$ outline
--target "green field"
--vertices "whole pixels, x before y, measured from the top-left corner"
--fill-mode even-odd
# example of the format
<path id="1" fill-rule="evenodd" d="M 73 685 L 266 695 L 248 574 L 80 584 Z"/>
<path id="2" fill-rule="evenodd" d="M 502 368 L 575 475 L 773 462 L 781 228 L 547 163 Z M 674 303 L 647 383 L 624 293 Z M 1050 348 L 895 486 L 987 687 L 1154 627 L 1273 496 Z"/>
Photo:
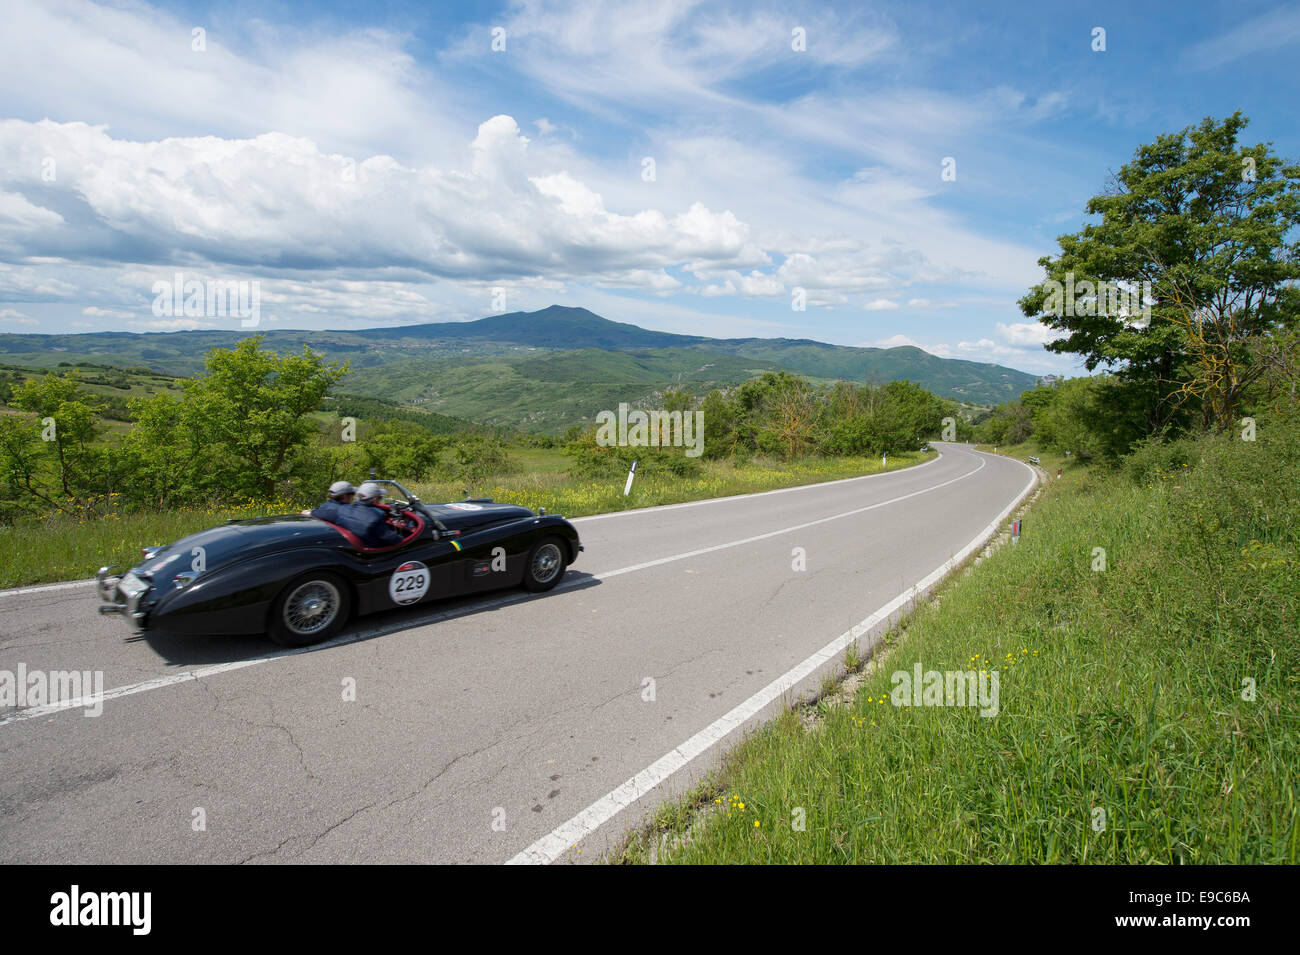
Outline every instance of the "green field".
<path id="1" fill-rule="evenodd" d="M 691 797 L 663 807 L 617 856 L 620 861 L 694 863 L 1295 863 L 1299 860 L 1300 662 L 1300 431 L 1293 422 L 1262 428 L 1258 444 L 1223 437 L 1154 448 L 1133 456 L 1123 474 L 1067 466 L 1061 480 L 1054 477 L 1059 460 L 1043 456 L 1052 476 L 1026 518 L 1020 544 L 1003 547 L 969 573 L 960 574 L 887 638 L 847 702 L 828 697 L 809 710 L 788 712 L 744 741 Z M 1000 673 L 999 713 L 987 719 L 969 706 L 894 706 L 893 673 L 923 669 Z"/>
<path id="2" fill-rule="evenodd" d="M 880 460 L 857 458 L 811 458 L 782 463 L 758 458 L 744 465 L 707 461 L 699 478 L 683 478 L 666 475 L 637 476 L 631 494 L 623 497 L 624 481 L 574 481 L 567 473 L 568 459 L 559 449 L 511 449 L 508 473 L 488 477 L 468 488 L 462 483 L 415 483 L 411 490 L 426 501 L 460 500 L 465 489 L 474 494 L 571 517 L 779 488 L 880 472 Z M 232 518 L 298 511 L 291 501 L 269 506 L 231 501 L 225 506 L 179 508 L 165 513 L 109 513 L 91 520 L 59 514 L 0 528 L 0 588 L 89 577 L 103 564 L 135 565 L 143 546 L 165 543 Z M 887 470 L 897 470 L 929 458 L 929 453 L 891 454 Z"/>

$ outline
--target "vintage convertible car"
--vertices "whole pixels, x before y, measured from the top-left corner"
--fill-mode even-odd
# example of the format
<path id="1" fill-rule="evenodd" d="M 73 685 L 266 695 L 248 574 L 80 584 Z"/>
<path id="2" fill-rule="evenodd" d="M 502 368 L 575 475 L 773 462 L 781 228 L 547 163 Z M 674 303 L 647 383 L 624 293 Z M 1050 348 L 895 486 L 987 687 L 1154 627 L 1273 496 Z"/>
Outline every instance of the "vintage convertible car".
<path id="1" fill-rule="evenodd" d="M 97 573 L 101 613 L 123 615 L 135 629 L 199 635 L 267 634 L 282 645 L 303 646 L 326 640 L 338 632 L 350 617 L 442 598 L 519 585 L 538 592 L 553 588 L 582 549 L 576 529 L 565 518 L 478 498 L 445 504 L 425 504 L 395 481 L 380 481 L 402 495 L 386 498 L 387 522 L 405 534 L 400 544 L 381 548 L 366 547 L 351 531 L 311 516 L 293 515 L 236 520 L 159 547 L 145 548 L 143 562 L 119 577 L 107 566 Z"/>

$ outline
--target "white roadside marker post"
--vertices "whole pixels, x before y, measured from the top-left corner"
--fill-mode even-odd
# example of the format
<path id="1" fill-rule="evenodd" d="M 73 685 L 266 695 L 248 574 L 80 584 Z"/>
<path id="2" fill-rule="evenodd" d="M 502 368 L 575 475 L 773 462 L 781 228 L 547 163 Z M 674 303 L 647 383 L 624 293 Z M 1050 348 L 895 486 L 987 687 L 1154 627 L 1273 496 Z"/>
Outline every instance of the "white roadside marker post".
<path id="1" fill-rule="evenodd" d="M 629 471 L 623 494 L 627 496 L 630 492 L 633 482 L 636 469 L 637 461 L 635 458 Z"/>

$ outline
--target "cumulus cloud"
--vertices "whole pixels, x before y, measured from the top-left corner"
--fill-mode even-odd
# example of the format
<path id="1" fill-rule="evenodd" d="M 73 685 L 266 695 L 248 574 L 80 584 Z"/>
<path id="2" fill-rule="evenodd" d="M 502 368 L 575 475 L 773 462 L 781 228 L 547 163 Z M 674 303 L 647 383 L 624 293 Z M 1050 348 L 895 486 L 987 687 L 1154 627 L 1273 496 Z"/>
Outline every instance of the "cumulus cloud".
<path id="1" fill-rule="evenodd" d="M 1009 324 L 999 322 L 996 326 L 997 332 L 1006 343 L 1018 347 L 1038 347 L 1064 336 L 1062 333 L 1038 322 L 1015 323 Z"/>
<path id="2" fill-rule="evenodd" d="M 310 140 L 271 132 L 245 141 L 205 137 L 143 142 L 114 139 L 105 128 L 76 123 L 0 121 L 0 165 L 5 193 L 17 198 L 1 210 L 16 213 L 0 220 L 0 258 L 17 262 L 34 256 L 89 257 L 127 262 L 195 260 L 238 267 L 270 262 L 297 269 L 414 270 L 431 276 L 491 280 L 531 276 L 601 278 L 618 273 L 655 275 L 654 288 L 671 287 L 659 270 L 688 260 L 717 267 L 765 259 L 749 240 L 749 227 L 728 210 L 715 212 L 700 201 L 675 214 L 649 208 L 629 215 L 607 210 L 601 196 L 564 172 L 530 177 L 529 142 L 509 115 L 482 122 L 470 147 L 470 170 L 407 167 L 384 155 L 359 162 L 323 152 Z M 41 158 L 57 156 L 59 173 L 55 182 L 41 181 Z"/>
<path id="3" fill-rule="evenodd" d="M 786 294 L 786 288 L 782 280 L 774 275 L 753 270 L 746 275 L 737 270 L 714 272 L 698 268 L 695 273 L 700 280 L 721 279 L 721 284 L 710 284 L 702 287 L 699 292 L 706 297 L 716 297 L 726 295 L 737 295 L 747 298 L 768 298 L 781 297 Z"/>
<path id="4" fill-rule="evenodd" d="M 893 279 L 879 269 L 877 263 L 872 256 L 858 252 L 848 253 L 830 253 L 814 256 L 801 251 L 788 256 L 777 271 L 777 276 L 788 285 L 812 289 L 823 289 L 841 292 L 880 289 L 893 284 Z"/>
<path id="5" fill-rule="evenodd" d="M 35 326 L 40 324 L 37 320 L 23 313 L 13 309 L 0 309 L 0 324 L 21 325 Z"/>

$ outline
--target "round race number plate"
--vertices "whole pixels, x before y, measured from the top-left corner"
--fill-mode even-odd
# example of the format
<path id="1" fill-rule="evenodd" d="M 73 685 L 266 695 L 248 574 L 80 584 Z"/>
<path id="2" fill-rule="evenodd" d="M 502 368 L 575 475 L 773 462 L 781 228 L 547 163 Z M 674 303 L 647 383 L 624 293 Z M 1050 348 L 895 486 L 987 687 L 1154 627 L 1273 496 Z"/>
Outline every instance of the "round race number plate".
<path id="1" fill-rule="evenodd" d="M 427 566 L 418 561 L 409 561 L 402 564 L 395 570 L 390 578 L 389 587 L 390 598 L 399 605 L 411 604 L 420 600 L 427 594 L 430 584 L 430 575 Z"/>

